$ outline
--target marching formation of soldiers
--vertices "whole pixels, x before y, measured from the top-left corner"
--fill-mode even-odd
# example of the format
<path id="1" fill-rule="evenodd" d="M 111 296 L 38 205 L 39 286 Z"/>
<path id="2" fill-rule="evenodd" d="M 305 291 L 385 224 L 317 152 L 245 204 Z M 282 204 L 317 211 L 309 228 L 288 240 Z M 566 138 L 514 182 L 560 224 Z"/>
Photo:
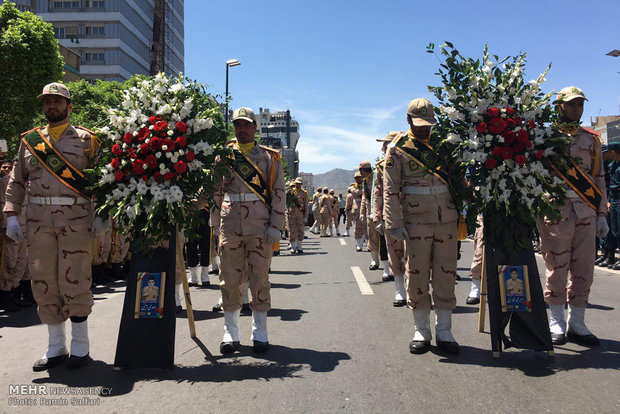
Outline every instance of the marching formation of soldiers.
<path id="1" fill-rule="evenodd" d="M 369 270 L 383 269 L 382 281 L 394 281 L 393 307 L 407 307 L 413 310 L 414 332 L 408 350 L 417 355 L 429 350 L 433 333 L 430 310 L 434 310 L 434 334 L 438 349 L 456 355 L 460 347 L 452 333 L 452 312 L 456 305 L 455 288 L 458 250 L 457 224 L 459 217 L 449 186 L 466 184 L 447 176 L 441 166 L 429 169 L 426 161 L 434 151 L 429 142 L 435 122 L 433 105 L 423 98 L 411 100 L 405 113 L 409 128 L 404 132 L 393 131 L 378 140 L 384 155 L 373 167 L 369 161 L 361 161 L 345 197 L 336 197 L 334 189 L 319 188 L 310 196 L 298 178 L 286 185 L 280 152 L 255 142 L 256 118 L 251 108 L 238 108 L 231 116 L 236 138 L 228 143 L 236 162 L 218 158 L 216 162 L 230 174 L 217 175 L 215 206 L 206 206 L 200 213 L 205 224 L 198 226 L 199 240 L 186 244 L 190 286 L 210 286 L 209 273 L 219 273 L 220 301 L 213 310 L 224 312 L 224 334 L 219 348 L 222 355 L 238 352 L 242 336 L 238 321 L 242 310 L 251 310 L 253 350 L 258 353 L 269 351 L 267 313 L 271 308 L 269 268 L 284 230 L 288 231 L 291 254 L 303 254 L 304 227 L 310 211 L 315 219 L 309 231 L 322 237 L 340 236 L 339 217 L 345 215 L 344 236 L 349 236 L 352 228 L 356 252 L 370 251 Z M 32 366 L 35 371 L 46 370 L 67 360 L 68 368 L 78 368 L 90 362 L 87 320 L 94 304 L 90 284 L 105 281 L 104 267 L 109 264 L 114 278 L 123 278 L 122 264 L 126 259 L 130 245 L 119 233 L 114 222 L 95 217 L 90 199 L 84 195 L 85 183 L 73 178 L 93 163 L 100 145 L 94 133 L 70 124 L 71 98 L 66 86 L 55 82 L 44 87 L 41 98 L 48 126 L 24 132 L 14 166 L 2 164 L 3 244 L 0 302 L 5 310 L 14 310 L 21 302 L 36 301 L 40 320 L 47 325 L 49 342 L 45 354 Z M 556 223 L 539 220 L 538 229 L 547 272 L 545 296 L 550 308 L 550 328 L 554 345 L 570 339 L 593 347 L 599 340 L 587 329 L 584 318 L 593 277 L 595 238 L 607 234 L 607 206 L 600 141 L 592 131 L 580 127 L 560 132 L 575 137 L 569 153 L 578 161 L 585 177 L 603 193 L 597 206 L 588 205 L 579 192 L 568 190 L 568 201 L 561 207 L 562 220 Z M 563 88 L 556 102 L 560 116 L 567 122 L 578 122 L 583 112 L 584 93 L 576 87 Z M 479 303 L 483 220 L 480 216 L 471 271 L 472 284 L 467 304 Z M 158 294 L 151 285 L 141 294 L 150 301 Z M 177 278 L 176 309 L 181 310 L 180 283 Z M 67 346 L 66 320 L 71 321 L 71 341 Z M 511 282 L 510 291 L 518 291 L 517 282 Z M 568 320 L 564 315 L 566 303 L 569 307 Z"/>

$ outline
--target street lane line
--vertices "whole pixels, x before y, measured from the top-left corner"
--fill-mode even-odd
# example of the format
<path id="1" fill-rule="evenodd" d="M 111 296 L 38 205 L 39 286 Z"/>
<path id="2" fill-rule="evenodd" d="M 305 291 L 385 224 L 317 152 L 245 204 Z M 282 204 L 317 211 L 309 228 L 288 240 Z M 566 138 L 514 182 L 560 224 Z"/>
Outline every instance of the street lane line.
<path id="1" fill-rule="evenodd" d="M 342 238 L 339 239 L 341 245 L 344 245 L 342 246 L 346 245 L 346 241 Z"/>
<path id="2" fill-rule="evenodd" d="M 355 278 L 362 295 L 375 295 L 371 287 L 367 281 L 365 277 L 360 268 L 356 266 L 352 266 L 351 269 Z"/>

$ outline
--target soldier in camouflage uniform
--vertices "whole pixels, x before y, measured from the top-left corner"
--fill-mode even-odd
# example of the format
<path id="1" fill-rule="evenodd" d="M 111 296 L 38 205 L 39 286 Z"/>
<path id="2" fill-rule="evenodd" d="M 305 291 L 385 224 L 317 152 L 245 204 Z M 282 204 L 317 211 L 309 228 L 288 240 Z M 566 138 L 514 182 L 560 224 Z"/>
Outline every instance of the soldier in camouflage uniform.
<path id="1" fill-rule="evenodd" d="M 429 350 L 431 337 L 430 322 L 430 305 L 434 305 L 436 317 L 436 338 L 438 347 L 448 353 L 459 353 L 459 346 L 451 332 L 451 315 L 456 303 L 454 292 L 457 261 L 457 223 L 458 215 L 447 185 L 443 180 L 420 165 L 425 160 L 414 160 L 397 144 L 402 143 L 414 148 L 424 148 L 430 137 L 431 128 L 435 123 L 432 104 L 428 100 L 420 98 L 410 102 L 407 109 L 407 119 L 411 130 L 401 133 L 389 146 L 385 157 L 384 182 L 384 213 L 385 227 L 390 236 L 405 241 L 407 260 L 406 270 L 408 277 L 408 303 L 414 312 L 415 332 L 409 347 L 412 353 L 419 354 Z M 429 281 L 432 269 L 432 300 L 429 292 Z"/>
<path id="2" fill-rule="evenodd" d="M 93 230 L 97 232 L 105 226 L 98 220 L 93 228 L 93 207 L 91 201 L 69 188 L 59 177 L 74 178 L 68 163 L 80 172 L 92 165 L 100 146 L 96 137 L 90 131 L 70 125 L 68 115 L 72 108 L 69 92 L 63 84 L 53 83 L 45 86 L 41 95 L 45 115 L 49 122 L 48 126 L 25 133 L 25 139 L 41 136 L 41 140 L 36 149 L 45 141 L 58 152 L 48 156 L 45 167 L 23 140 L 20 146 L 17 162 L 12 172 L 6 193 L 7 236 L 15 240 L 22 240 L 23 236 L 17 217 L 21 212 L 25 197 L 29 196 L 26 208 L 29 267 L 32 280 L 34 296 L 39 306 L 38 311 L 41 321 L 48 326 L 49 342 L 46 354 L 32 366 L 35 371 L 47 370 L 68 357 L 65 334 L 65 321 L 70 317 L 72 326 L 71 355 L 68 364 L 68 368 L 77 368 L 89 363 L 89 344 L 87 318 L 92 309 L 93 301 L 91 290 L 91 265 L 93 257 Z M 59 176 L 52 175 L 51 170 L 58 172 Z"/>
<path id="3" fill-rule="evenodd" d="M 321 224 L 320 215 L 320 211 L 319 202 L 322 195 L 322 188 L 318 187 L 315 194 L 313 195 L 312 202 L 312 210 L 314 222 L 312 227 L 310 230 L 311 233 L 318 234 L 320 233 L 320 222 Z"/>
<path id="4" fill-rule="evenodd" d="M 345 200 L 345 231 L 343 235 L 348 237 L 350 235 L 349 231 L 352 226 L 352 213 L 351 213 L 353 205 L 353 197 L 350 186 L 347 190 L 347 194 Z"/>
<path id="5" fill-rule="evenodd" d="M 590 205 L 574 191 L 567 188 L 567 199 L 560 208 L 562 217 L 560 221 L 552 222 L 540 218 L 537 223 L 541 241 L 541 252 L 545 260 L 546 276 L 545 297 L 550 309 L 549 323 L 553 343 L 559 345 L 566 342 L 566 336 L 579 343 L 589 346 L 599 345 L 599 340 L 585 325 L 584 317 L 593 277 L 595 254 L 595 236 L 604 237 L 609 230 L 606 219 L 608 209 L 600 140 L 596 131 L 577 126 L 583 113 L 585 97 L 583 91 L 575 87 L 566 87 L 561 90 L 555 103 L 563 122 L 575 125 L 574 127 L 555 127 L 556 131 L 560 134 L 573 137 L 569 152 L 570 157 L 578 160 L 579 166 L 589 181 L 597 187 L 601 194 L 599 205 Z M 569 314 L 567 322 L 563 311 L 568 301 Z"/>
<path id="6" fill-rule="evenodd" d="M 319 200 L 319 204 L 321 221 L 321 228 L 320 237 L 328 237 L 327 230 L 329 226 L 332 215 L 331 210 L 332 207 L 331 198 L 329 195 L 329 189 L 324 187 L 323 194 Z"/>
<path id="7" fill-rule="evenodd" d="M 291 191 L 298 201 L 287 209 L 289 228 L 289 235 L 291 247 L 291 252 L 294 254 L 299 254 L 303 253 L 302 245 L 304 238 L 305 219 L 307 216 L 308 194 L 306 190 L 302 188 L 302 179 L 299 177 L 294 180 L 294 187 Z"/>
<path id="8" fill-rule="evenodd" d="M 270 285 L 268 273 L 271 261 L 273 244 L 279 242 L 285 218 L 285 188 L 282 162 L 278 151 L 256 144 L 254 137 L 257 127 L 254 112 L 249 108 L 240 108 L 235 110 L 232 117 L 236 141 L 229 146 L 236 152 L 235 159 L 239 162 L 244 158 L 248 159 L 260 170 L 236 169 L 230 165 L 235 163 L 219 158 L 217 162 L 229 172 L 218 178 L 216 200 L 221 209 L 214 209 L 215 223 L 220 222 L 220 253 L 221 257 L 220 282 L 225 320 L 224 334 L 220 349 L 223 354 L 234 353 L 239 347 L 240 336 L 239 329 L 239 317 L 242 304 L 241 288 L 246 271 L 252 298 L 251 303 L 253 322 L 252 338 L 254 352 L 264 352 L 268 350 L 267 319 L 267 312 L 271 307 Z M 259 181 L 260 176 L 269 188 L 251 188 L 246 180 Z"/>
<path id="9" fill-rule="evenodd" d="M 360 212 L 360 218 L 364 223 L 366 227 L 366 233 L 368 236 L 368 247 L 371 257 L 370 270 L 377 270 L 379 267 L 379 263 L 380 235 L 374 225 L 372 214 L 372 206 L 371 202 L 372 194 L 373 170 L 369 161 L 362 161 L 358 167 L 363 179 L 362 186 L 362 196 Z"/>
<path id="10" fill-rule="evenodd" d="M 351 217 L 354 227 L 354 236 L 356 244 L 356 251 L 361 252 L 362 250 L 366 232 L 366 228 L 365 221 L 363 221 L 360 213 L 362 204 L 363 180 L 361 173 L 357 171 L 354 176 L 355 184 L 349 187 L 353 200 L 351 210 Z"/>
<path id="11" fill-rule="evenodd" d="M 332 214 L 330 222 L 330 235 L 333 236 L 333 233 L 331 225 L 333 224 L 335 228 L 336 234 L 338 236 L 340 236 L 338 221 L 339 214 L 339 210 L 338 199 L 335 195 L 335 191 L 334 189 L 330 189 L 330 197 L 333 199 L 331 200 L 332 206 Z"/>
<path id="12" fill-rule="evenodd" d="M 383 263 L 384 273 L 392 274 L 395 282 L 396 291 L 392 306 L 398 307 L 406 306 L 405 258 L 405 247 L 403 241 L 396 239 L 385 232 L 385 223 L 383 217 L 383 209 L 384 203 L 383 199 L 384 189 L 383 182 L 385 163 L 385 156 L 377 164 L 373 198 L 373 223 L 378 232 L 384 236 L 386 241 L 388 256 L 388 263 Z M 379 142 L 383 142 L 382 152 L 385 153 L 387 149 L 387 145 L 398 135 L 398 131 L 392 131 L 387 134 L 385 138 L 376 139 Z"/>

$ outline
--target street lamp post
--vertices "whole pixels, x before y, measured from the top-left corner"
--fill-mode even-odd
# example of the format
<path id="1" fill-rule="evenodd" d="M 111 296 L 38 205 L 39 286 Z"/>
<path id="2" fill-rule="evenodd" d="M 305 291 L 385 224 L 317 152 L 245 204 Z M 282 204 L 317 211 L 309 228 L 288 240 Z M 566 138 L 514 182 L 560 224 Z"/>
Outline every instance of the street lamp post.
<path id="1" fill-rule="evenodd" d="M 237 66 L 241 64 L 237 59 L 231 59 L 227 61 L 226 62 L 226 77 L 225 98 L 225 123 L 227 128 L 228 126 L 228 119 L 229 121 L 228 108 L 229 94 L 228 90 L 229 78 L 229 67 Z"/>

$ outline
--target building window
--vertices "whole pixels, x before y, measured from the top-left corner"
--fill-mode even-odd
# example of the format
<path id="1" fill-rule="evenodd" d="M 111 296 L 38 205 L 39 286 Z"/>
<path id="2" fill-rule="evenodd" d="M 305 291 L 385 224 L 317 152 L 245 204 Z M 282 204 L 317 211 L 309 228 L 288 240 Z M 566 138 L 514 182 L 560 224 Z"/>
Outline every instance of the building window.
<path id="1" fill-rule="evenodd" d="M 55 0 L 53 3 L 53 8 L 58 9 L 73 9 L 80 8 L 80 1 L 59 1 Z"/>
<path id="2" fill-rule="evenodd" d="M 54 37 L 58 39 L 64 39 L 65 37 L 65 29 L 64 27 L 60 27 L 58 28 L 54 27 Z"/>
<path id="3" fill-rule="evenodd" d="M 85 26 L 84 28 L 85 36 L 88 37 L 105 37 L 105 27 L 103 26 Z"/>
<path id="4" fill-rule="evenodd" d="M 87 64 L 100 65 L 105 64 L 105 61 L 104 52 L 85 52 L 83 56 L 82 62 L 83 64 Z"/>
<path id="5" fill-rule="evenodd" d="M 86 8 L 101 9 L 105 8 L 105 1 L 101 0 L 88 0 L 84 3 L 86 3 Z"/>

